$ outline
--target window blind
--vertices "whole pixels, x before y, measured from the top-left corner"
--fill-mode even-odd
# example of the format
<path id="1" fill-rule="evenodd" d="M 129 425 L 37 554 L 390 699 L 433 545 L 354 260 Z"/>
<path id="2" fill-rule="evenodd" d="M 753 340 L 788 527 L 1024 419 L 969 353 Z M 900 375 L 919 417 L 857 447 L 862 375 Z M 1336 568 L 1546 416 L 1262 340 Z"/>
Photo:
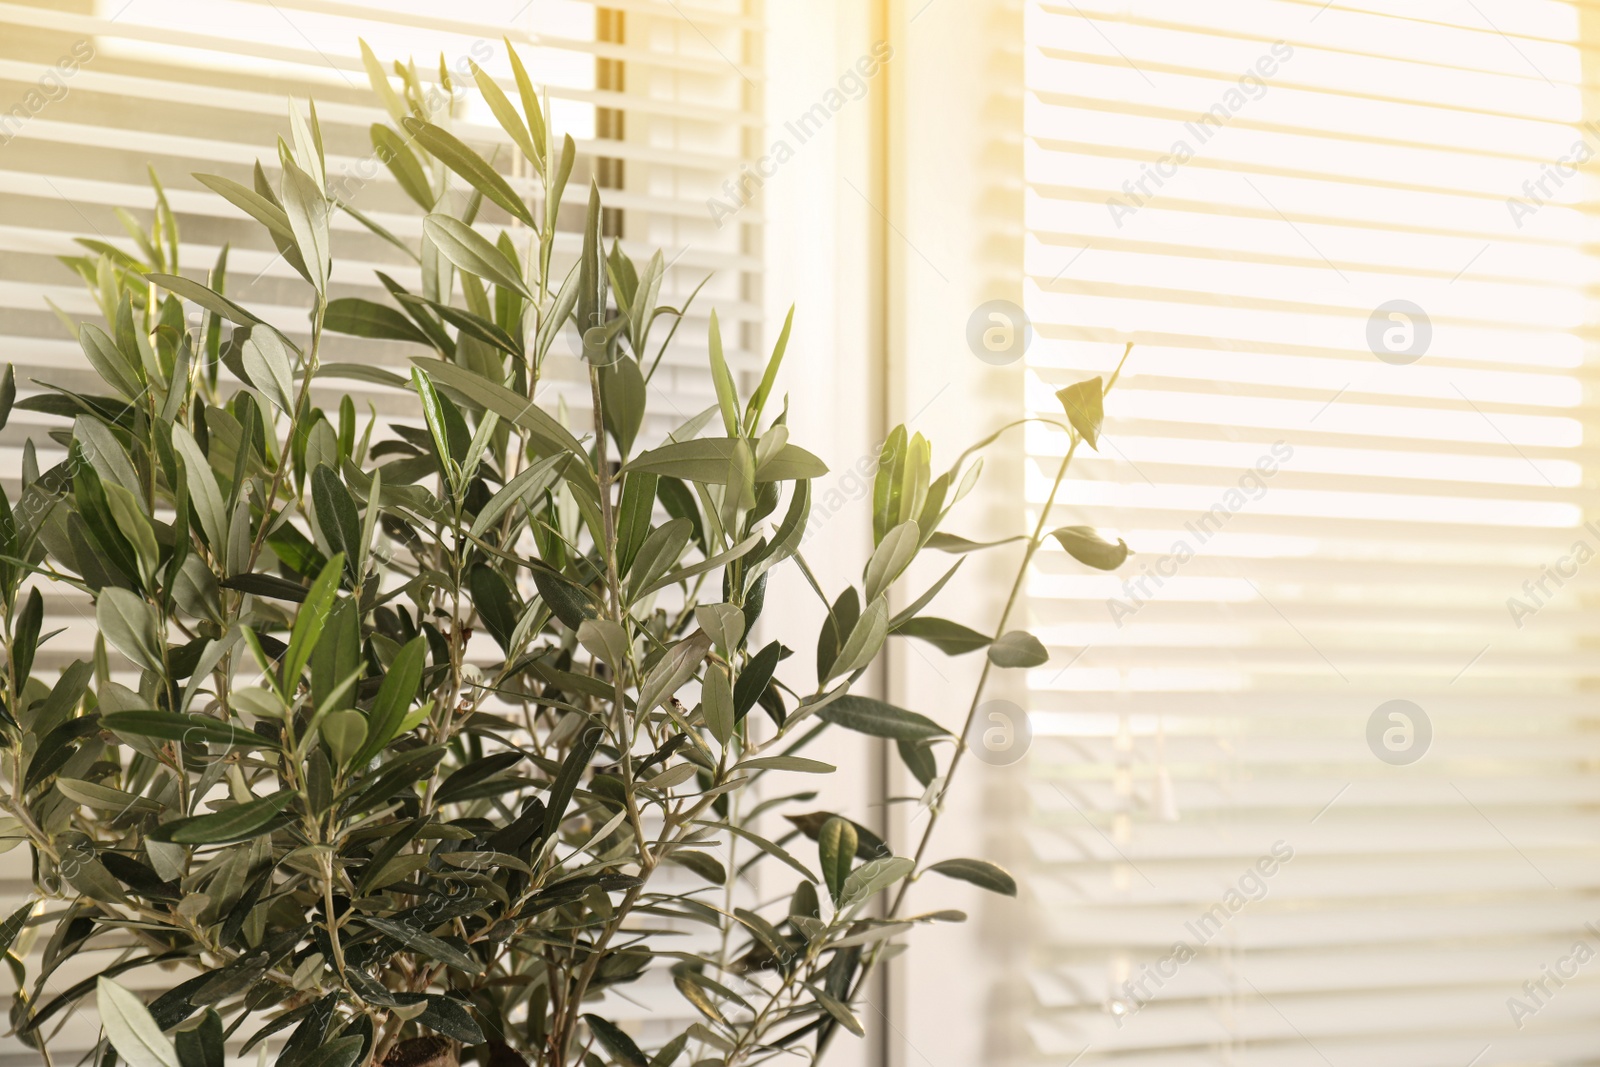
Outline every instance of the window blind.
<path id="1" fill-rule="evenodd" d="M 1589 125 L 1600 5 L 1539 0 L 1420 5 L 1393 0 L 1030 0 L 1025 6 L 1026 308 L 1037 334 L 1026 361 L 1029 412 L 1059 415 L 1054 389 L 1114 366 L 1128 340 L 1136 345 L 1108 406 L 1100 451 L 1081 450 L 1052 524 L 1091 523 L 1125 535 L 1137 554 L 1115 575 L 1085 574 L 1062 555 L 1044 555 L 1028 588 L 1031 613 L 1054 658 L 1031 675 L 1028 849 L 1036 924 L 1023 983 L 1024 1062 L 1138 1066 L 1593 1064 L 1600 1005 L 1596 662 L 1593 384 L 1596 127 Z M 1044 428 L 1029 436 L 1029 505 L 1041 507 L 1065 440 Z"/>
<path id="2" fill-rule="evenodd" d="M 230 244 L 228 292 L 292 334 L 305 323 L 303 287 L 257 226 L 190 177 L 196 171 L 248 182 L 255 159 L 276 179 L 275 139 L 287 130 L 288 99 L 315 98 L 327 146 L 329 180 L 353 205 L 404 239 L 420 239 L 421 215 L 375 158 L 367 128 L 386 117 L 368 82 L 357 40 L 364 38 L 383 63 L 414 60 L 423 79 L 442 93 L 440 63 L 456 87 L 454 131 L 498 165 L 525 194 L 534 187 L 531 172 L 471 86 L 470 58 L 516 95 L 504 37 L 517 47 L 534 80 L 549 87 L 555 132 L 572 134 L 579 149 L 555 268 L 564 274 L 580 250 L 585 187 L 592 176 L 603 188 L 606 235 L 642 262 L 659 247 L 669 264 L 660 300 L 678 306 L 710 275 L 652 381 L 659 433 L 715 401 L 703 356 L 709 310 L 716 307 L 733 367 L 748 372 L 763 350 L 759 211 L 712 209 L 758 141 L 762 125 L 762 0 L 489 0 L 454 6 L 415 0 L 49 0 L 0 4 L 0 335 L 23 397 L 44 380 L 76 390 L 92 382 L 86 362 L 46 301 L 78 319 L 98 314 L 78 279 L 55 257 L 82 253 L 72 238 L 84 235 L 132 250 L 117 210 L 148 227 L 154 202 L 146 165 L 162 180 L 182 234 L 181 265 L 201 277 Z M 372 273 L 381 269 L 414 290 L 419 270 L 349 216 L 334 216 L 336 262 L 331 295 L 389 301 Z M 95 635 L 88 601 L 52 587 L 45 630 L 65 629 L 39 653 L 47 670 L 89 655 Z M 556 342 L 540 395 L 586 422 L 589 391 L 573 336 Z M 34 443 L 43 469 L 61 456 L 45 416 L 17 410 L 0 437 L 0 474 L 14 490 L 24 441 Z M 674 990 L 644 984 L 628 993 L 640 1002 L 641 1041 L 657 1042 L 686 1009 Z M 406 373 L 404 346 L 328 335 L 323 359 L 374 363 Z M 92 1011 L 75 1017 L 50 1044 L 56 1062 L 76 1062 L 98 1037 Z M 14 909 L 29 892 L 26 849 L 0 857 L 0 902 Z M 411 412 L 402 396 L 352 380 L 339 386 L 385 417 Z M 115 954 L 91 953 L 62 967 L 51 980 L 54 993 L 105 968 Z M 0 1064 L 36 1064 L 39 1053 L 0 1039 Z M 486 203 L 477 224 L 490 237 L 511 219 Z M 141 972 L 127 976 L 135 988 L 170 986 L 177 978 Z"/>

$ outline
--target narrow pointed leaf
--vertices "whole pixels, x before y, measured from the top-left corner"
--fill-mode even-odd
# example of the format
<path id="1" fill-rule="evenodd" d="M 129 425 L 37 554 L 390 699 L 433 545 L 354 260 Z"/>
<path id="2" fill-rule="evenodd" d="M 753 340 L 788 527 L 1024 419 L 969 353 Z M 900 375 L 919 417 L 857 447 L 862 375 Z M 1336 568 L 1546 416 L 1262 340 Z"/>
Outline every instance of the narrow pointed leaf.
<path id="1" fill-rule="evenodd" d="M 1104 416 L 1103 407 L 1103 384 L 1101 378 L 1095 377 L 1072 385 L 1057 391 L 1057 397 L 1065 410 L 1070 423 L 1092 448 L 1098 449 L 1098 440 Z"/>
<path id="2" fill-rule="evenodd" d="M 264 831 L 297 796 L 293 791 L 285 790 L 270 796 L 240 804 L 210 815 L 198 816 L 164 824 L 152 833 L 157 839 L 190 845 L 232 843 L 249 839 Z"/>
<path id="3" fill-rule="evenodd" d="M 1085 565 L 1101 570 L 1114 570 L 1124 562 L 1129 554 L 1128 544 L 1120 539 L 1114 544 L 1101 537 L 1091 526 L 1070 526 L 1056 529 L 1050 533 L 1072 557 Z"/>
<path id="4" fill-rule="evenodd" d="M 119 1056 L 131 1067 L 180 1067 L 175 1047 L 162 1031 L 138 997 L 110 979 L 102 977 L 97 980 L 97 1007 L 103 1030 Z"/>
<path id="5" fill-rule="evenodd" d="M 459 269 L 502 287 L 510 289 L 527 299 L 531 299 L 532 295 L 518 273 L 514 264 L 510 263 L 496 246 L 480 235 L 470 226 L 448 215 L 436 213 L 426 216 L 423 222 L 424 231 L 449 261 Z"/>
<path id="6" fill-rule="evenodd" d="M 503 177 L 475 152 L 450 133 L 430 123 L 408 116 L 403 121 L 404 127 L 424 149 L 469 182 L 487 198 L 530 227 L 537 225 L 527 207 Z"/>
<path id="7" fill-rule="evenodd" d="M 949 732 L 932 720 L 917 713 L 870 698 L 850 693 L 831 702 L 817 714 L 825 721 L 859 733 L 898 740 L 924 740 L 935 737 L 948 736 Z"/>
<path id="8" fill-rule="evenodd" d="M 1048 662 L 1049 654 L 1043 644 L 1035 637 L 1025 631 L 1017 630 L 1006 633 L 989 647 L 988 658 L 996 666 L 1003 668 L 1027 668 L 1036 667 Z"/>
<path id="9" fill-rule="evenodd" d="M 844 885 L 851 872 L 858 843 L 854 825 L 848 820 L 836 817 L 829 820 L 820 830 L 818 836 L 819 861 L 825 882 L 835 903 L 839 903 Z"/>
<path id="10" fill-rule="evenodd" d="M 483 973 L 483 965 L 477 958 L 441 939 L 418 929 L 413 924 L 375 916 L 370 916 L 363 919 L 366 924 L 400 942 L 408 948 L 430 959 L 441 962 L 469 974 L 477 975 Z"/>
<path id="11" fill-rule="evenodd" d="M 1016 897 L 1018 890 L 1016 881 L 1007 871 L 995 864 L 983 860 L 962 858 L 943 861 L 929 866 L 927 870 L 955 879 L 965 881 L 1000 895 Z"/>

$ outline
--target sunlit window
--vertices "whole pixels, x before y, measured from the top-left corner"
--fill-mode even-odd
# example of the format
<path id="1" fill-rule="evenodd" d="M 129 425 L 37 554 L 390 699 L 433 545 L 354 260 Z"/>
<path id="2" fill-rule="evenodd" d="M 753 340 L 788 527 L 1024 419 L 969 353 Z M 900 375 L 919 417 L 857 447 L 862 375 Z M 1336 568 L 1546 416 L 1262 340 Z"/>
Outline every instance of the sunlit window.
<path id="1" fill-rule="evenodd" d="M 97 0 L 97 14 L 116 21 L 116 33 L 106 37 L 104 47 L 112 55 L 226 71 L 295 79 L 309 85 L 366 86 L 356 41 L 364 38 L 379 57 L 410 57 L 425 80 L 437 83 L 441 58 L 452 79 L 471 85 L 470 61 L 508 85 L 513 75 L 501 36 L 534 42 L 521 53 L 534 76 L 554 90 L 551 115 L 556 127 L 582 140 L 595 137 L 594 103 L 559 96 L 561 89 L 591 93 L 596 87 L 595 57 L 570 45 L 595 41 L 595 5 L 584 0 L 481 0 L 456 13 L 441 14 L 440 5 L 419 0 L 392 0 L 357 14 L 336 14 L 316 9 L 322 5 L 224 0 Z M 458 105 L 458 115 L 471 123 L 493 126 L 493 119 L 477 93 L 462 93 Z M 426 40 L 427 50 L 418 52 L 419 40 Z M 431 32 L 419 37 L 419 23 Z"/>
<path id="2" fill-rule="evenodd" d="M 1600 1009 L 1588 990 L 1523 1035 L 1507 1023 L 1506 1000 L 1582 923 L 1598 831 L 1588 804 L 1591 758 L 1572 742 L 1586 732 L 1595 627 L 1585 616 L 1574 545 L 1595 553 L 1588 373 L 1592 348 L 1597 128 L 1587 124 L 1584 35 L 1594 13 L 1575 3 L 1235 0 L 1207 3 L 1031 2 L 1026 12 L 1026 307 L 1039 337 L 1029 354 L 1028 409 L 1058 413 L 1053 391 L 1087 373 L 1106 373 L 1134 342 L 1098 454 L 1084 450 L 1058 520 L 1118 528 L 1137 553 L 1117 575 L 1089 574 L 1046 556 L 1028 591 L 1054 659 L 1031 677 L 1036 748 L 1032 834 L 1045 935 L 1034 954 L 1034 1044 L 1051 1060 L 1183 1063 L 1181 1049 L 1220 1048 L 1248 1063 L 1370 1062 L 1469 1062 L 1492 1037 L 1498 1064 L 1560 1056 Z M 1392 699 L 1421 707 L 1432 734 L 1426 760 L 1407 767 L 1368 745 L 1369 721 Z M 1209 939 L 1184 927 L 1280 841 L 1293 850 L 1261 895 Z M 1030 433 L 1029 502 L 1042 507 L 1065 440 L 1039 426 Z M 1197 954 L 1166 976 L 1164 958 L 1179 941 Z"/>

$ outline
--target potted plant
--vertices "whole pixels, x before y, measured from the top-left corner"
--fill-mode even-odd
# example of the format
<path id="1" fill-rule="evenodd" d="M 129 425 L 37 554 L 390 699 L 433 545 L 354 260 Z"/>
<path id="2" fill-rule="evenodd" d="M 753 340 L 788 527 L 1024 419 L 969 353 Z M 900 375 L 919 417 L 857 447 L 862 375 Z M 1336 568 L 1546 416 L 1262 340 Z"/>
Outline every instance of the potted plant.
<path id="1" fill-rule="evenodd" d="M 601 239 L 600 191 L 591 186 L 577 264 L 558 263 L 555 223 L 576 155 L 516 58 L 517 101 L 474 67 L 476 85 L 538 179 L 528 198 L 448 129 L 450 117 L 408 64 L 385 71 L 364 45 L 373 84 L 394 122 L 372 127 L 373 150 L 423 212 L 421 244 L 399 238 L 345 200 L 328 176 L 317 112 L 292 109 L 275 182 L 259 163 L 249 184 L 202 174 L 200 181 L 257 223 L 304 283 L 309 322 L 280 327 L 228 295 L 227 248 L 202 278 L 180 272 L 178 225 L 158 182 L 154 220 L 132 253 L 93 239 L 68 260 L 99 304 L 100 322 L 67 322 L 101 381 L 84 393 L 49 385 L 15 405 L 54 417 L 65 459 L 44 470 L 30 440 L 16 497 L 0 496 L 3 837 L 31 848 L 37 896 L 0 925 L 17 985 L 14 1032 L 48 1059 L 49 1035 L 91 998 L 104 1026 L 102 1065 L 221 1067 L 226 1043 L 286 1066 L 744 1064 L 863 1029 L 852 1005 L 865 977 L 910 926 L 961 918 L 904 909 L 911 882 L 931 871 L 1015 895 L 1010 875 L 979 859 L 933 861 L 929 841 L 964 744 L 934 719 L 851 691 L 893 634 L 919 637 L 953 654 L 986 650 L 985 670 L 1043 663 L 1043 645 L 1009 625 L 1028 560 L 1052 536 L 1090 567 L 1114 568 L 1128 551 L 1079 528 L 1032 531 L 1000 624 L 986 634 L 927 613 L 956 566 L 928 588 L 900 591 L 919 553 L 987 548 L 940 530 L 973 485 L 992 436 L 935 475 L 929 443 L 896 428 L 875 477 L 872 557 L 857 585 L 823 590 L 798 551 L 821 462 L 792 437 L 775 391 L 788 323 L 755 388 L 741 395 L 712 314 L 705 348 L 718 402 L 657 441 L 643 437 L 650 379 L 689 308 L 662 303 L 663 256 L 640 263 Z M 936 813 L 909 857 L 846 815 L 811 809 L 807 777 L 834 771 L 805 752 L 829 728 L 891 739 Z M 333 296 L 332 216 L 343 210 L 417 263 L 418 287 L 379 275 L 390 302 Z M 646 1051 L 601 996 L 665 970 L 698 1021 Z M 40 671 L 45 589 L 91 598 L 99 637 L 92 658 Z M 571 426 L 538 392 L 556 336 L 571 322 L 580 328 L 593 420 Z M 803 633 L 766 599 L 769 574 L 797 567 L 827 608 L 819 633 Z M 411 373 L 322 358 L 331 332 L 411 347 Z M 1097 442 L 1105 383 L 1096 378 L 1061 391 L 1072 445 Z M 408 414 L 383 433 L 335 385 L 353 378 L 394 390 Z M 759 905 L 739 890 L 757 864 L 793 881 L 785 900 Z M 51 979 L 68 958 L 105 950 L 97 976 L 62 990 Z M 816 642 L 815 678 L 784 665 L 799 642 Z M 492 239 L 476 221 L 487 204 L 515 222 Z M 164 990 L 147 1004 L 125 987 L 134 978 Z M 17 393 L 10 373 L 0 389 L 0 422 Z M 693 947 L 666 927 L 708 930 Z"/>

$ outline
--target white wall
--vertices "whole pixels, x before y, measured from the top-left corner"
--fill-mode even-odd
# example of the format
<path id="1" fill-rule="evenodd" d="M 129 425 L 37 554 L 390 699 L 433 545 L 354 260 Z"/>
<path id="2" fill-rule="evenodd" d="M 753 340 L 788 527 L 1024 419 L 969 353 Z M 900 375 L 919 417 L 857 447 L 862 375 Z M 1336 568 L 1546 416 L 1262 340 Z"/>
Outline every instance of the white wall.
<path id="1" fill-rule="evenodd" d="M 870 481 L 875 445 L 882 440 L 882 348 L 879 338 L 881 275 L 872 243 L 872 211 L 840 178 L 846 175 L 861 188 L 874 187 L 872 145 L 885 71 L 872 78 L 862 99 L 848 101 L 804 141 L 786 127 L 817 104 L 873 42 L 871 5 L 845 0 L 768 4 L 768 148 L 781 141 L 794 152 L 766 182 L 752 206 L 766 219 L 768 241 L 765 304 L 769 339 L 775 338 L 791 303 L 796 306 L 795 323 L 779 387 L 790 396 L 792 439 L 822 456 L 832 473 L 814 486 L 814 516 L 827 511 L 801 550 L 830 596 L 858 578 L 871 547 Z M 874 827 L 882 827 L 882 745 L 832 730 L 812 755 L 836 764 L 842 772 L 827 778 L 817 808 L 839 811 Z M 786 621 L 786 632 L 815 633 L 825 611 L 794 567 L 774 572 L 767 604 L 783 603 L 787 621 L 802 615 L 806 623 L 797 631 Z M 863 1067 L 877 1062 L 870 1044 L 844 1034 L 829 1055 L 830 1067 Z M 806 677 L 814 648 L 797 648 L 795 677 Z M 869 472 L 865 480 L 848 474 L 861 469 Z"/>
<path id="2" fill-rule="evenodd" d="M 800 305 L 784 383 L 796 406 L 795 439 L 816 446 L 835 472 L 818 487 L 819 504 L 836 488 L 850 495 L 849 469 L 902 420 L 933 440 L 936 471 L 1020 407 L 1021 365 L 996 368 L 974 358 L 965 340 L 968 316 L 985 299 L 1020 300 L 1021 139 L 995 132 L 1020 129 L 1020 14 L 1008 4 L 931 0 L 768 4 L 768 116 L 776 138 L 881 40 L 894 50 L 885 67 L 766 183 L 758 203 L 768 224 L 767 321 L 777 324 L 792 300 Z M 1005 961 L 1021 906 L 933 876 L 912 890 L 910 911 L 962 908 L 970 924 L 922 929 L 911 938 L 912 951 L 890 968 L 889 989 L 873 989 L 859 1012 L 870 1029 L 865 1043 L 843 1035 L 829 1055 L 829 1067 L 964 1067 L 991 1062 L 1008 1019 L 999 1008 L 1012 997 Z M 1006 772 L 967 759 L 928 856 L 1008 858 L 1005 814 L 1020 793 L 1020 767 Z M 950 660 L 928 646 L 895 641 L 879 693 L 960 730 L 980 660 Z M 916 796 L 921 789 L 880 746 L 836 737 L 831 754 L 844 768 L 882 767 L 886 773 L 841 775 L 836 803 L 869 807 L 874 826 L 887 816 L 896 852 L 911 853 L 928 817 L 911 803 L 883 807 L 884 796 Z M 1020 464 L 1014 447 L 992 450 L 983 485 L 952 519 L 950 529 L 972 537 L 1002 537 L 1022 530 Z M 830 590 L 857 578 L 870 544 L 869 500 L 859 491 L 808 544 L 806 555 Z M 971 559 L 930 610 L 990 630 L 1015 558 Z M 944 556 L 919 565 L 909 585 L 920 590 L 952 560 Z"/>

